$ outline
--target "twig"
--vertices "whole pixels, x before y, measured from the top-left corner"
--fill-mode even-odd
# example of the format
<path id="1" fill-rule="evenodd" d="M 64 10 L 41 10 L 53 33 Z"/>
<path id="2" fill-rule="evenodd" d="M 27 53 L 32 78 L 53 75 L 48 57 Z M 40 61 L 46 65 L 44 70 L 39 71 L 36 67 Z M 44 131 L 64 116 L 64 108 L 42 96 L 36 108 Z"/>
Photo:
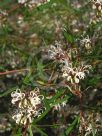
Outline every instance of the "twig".
<path id="1" fill-rule="evenodd" d="M 21 69 L 17 70 L 14 70 L 2 72 L 0 72 L 0 76 L 3 75 L 11 74 L 24 71 L 30 71 L 30 69 Z"/>

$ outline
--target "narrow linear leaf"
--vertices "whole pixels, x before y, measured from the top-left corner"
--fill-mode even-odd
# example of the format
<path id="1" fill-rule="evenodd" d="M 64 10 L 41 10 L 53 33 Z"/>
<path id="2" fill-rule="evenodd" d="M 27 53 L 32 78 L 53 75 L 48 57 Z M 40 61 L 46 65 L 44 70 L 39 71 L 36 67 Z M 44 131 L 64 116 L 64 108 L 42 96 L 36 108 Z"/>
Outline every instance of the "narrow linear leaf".
<path id="1" fill-rule="evenodd" d="M 1 94 L 0 93 L 0 98 L 6 96 L 15 90 L 16 90 L 17 87 L 15 87 L 11 89 Z"/>
<path id="2" fill-rule="evenodd" d="M 34 127 L 36 130 L 37 131 L 42 135 L 40 136 L 49 136 L 39 128 L 35 126 Z"/>
<path id="3" fill-rule="evenodd" d="M 65 133 L 67 136 L 72 132 L 78 121 L 79 117 L 76 117 L 72 124 L 66 129 Z"/>

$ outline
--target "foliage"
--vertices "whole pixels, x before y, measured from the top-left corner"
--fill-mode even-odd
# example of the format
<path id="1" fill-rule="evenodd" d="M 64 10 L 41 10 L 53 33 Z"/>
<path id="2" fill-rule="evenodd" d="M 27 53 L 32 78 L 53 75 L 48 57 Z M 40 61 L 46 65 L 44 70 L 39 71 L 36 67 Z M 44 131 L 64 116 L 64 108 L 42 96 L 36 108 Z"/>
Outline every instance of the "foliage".
<path id="1" fill-rule="evenodd" d="M 50 2 L 42 3 L 39 5 L 30 6 L 28 0 L 25 5 L 17 2 L 17 0 L 3 0 L 0 4 L 0 78 L 0 106 L 1 104 L 0 113 L 0 135 L 15 136 L 40 136 L 79 136 L 100 136 L 102 132 L 101 128 L 102 124 L 102 119 L 101 115 L 102 109 L 102 92 L 101 94 L 102 87 L 101 83 L 102 79 L 101 75 L 102 73 L 102 24 L 102 5 L 101 0 L 97 1 L 65 0 L 50 0 Z M 43 103 L 43 107 L 41 106 L 41 110 L 38 115 L 34 117 L 34 114 L 30 113 L 32 121 L 22 124 L 19 121 L 18 125 L 12 118 L 17 112 L 22 110 L 19 104 L 23 105 L 23 109 L 31 107 L 29 96 L 32 91 L 34 96 L 30 96 L 30 99 L 34 102 L 38 102 L 36 111 Z M 13 106 L 12 101 L 11 94 L 14 94 L 14 100 L 17 99 Z M 41 95 L 34 93 L 36 88 L 39 88 Z M 40 96 L 44 96 L 43 102 L 40 101 Z M 21 93 L 16 92 L 17 88 L 21 90 Z M 24 100 L 21 95 L 21 94 L 25 95 Z M 33 102 L 32 107 L 36 108 Z M 89 65 L 91 65 L 91 69 L 90 71 Z M 25 100 L 27 100 L 27 105 L 25 101 Z"/>

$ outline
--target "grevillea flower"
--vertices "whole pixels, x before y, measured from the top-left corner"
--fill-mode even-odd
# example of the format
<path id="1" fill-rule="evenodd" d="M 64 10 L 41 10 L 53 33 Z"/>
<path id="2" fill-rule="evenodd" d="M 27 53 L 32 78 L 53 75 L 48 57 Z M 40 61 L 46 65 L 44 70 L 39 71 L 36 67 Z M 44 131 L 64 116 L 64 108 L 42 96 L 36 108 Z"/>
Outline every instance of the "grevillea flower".
<path id="1" fill-rule="evenodd" d="M 49 50 L 48 51 L 48 55 L 51 60 L 57 60 L 61 62 L 63 62 L 64 59 L 65 61 L 65 51 L 62 50 L 61 45 L 61 44 L 56 41 L 55 44 L 56 45 L 51 45 Z"/>
<path id="2" fill-rule="evenodd" d="M 15 113 L 12 117 L 16 122 L 17 124 L 21 124 L 26 125 L 24 124 L 31 123 L 33 118 L 33 117 L 37 117 L 41 115 L 42 110 L 43 111 L 42 107 L 43 109 L 42 99 L 43 101 L 44 97 L 45 96 L 41 95 L 40 94 L 39 88 L 35 88 L 33 91 L 27 92 L 22 92 L 20 91 L 22 90 L 18 89 L 14 92 L 11 93 L 12 101 L 11 101 L 13 105 L 15 105 L 17 107 L 17 111 Z"/>
<path id="3" fill-rule="evenodd" d="M 87 73 L 89 73 L 90 68 L 91 70 L 91 65 L 86 65 L 81 61 L 82 60 L 78 61 L 78 52 L 75 48 L 71 49 L 68 50 L 68 52 L 63 50 L 62 51 L 61 44 L 57 42 L 56 41 L 55 46 L 50 46 L 50 49 L 48 51 L 49 58 L 53 60 L 57 61 L 62 64 L 61 67 L 62 77 L 68 81 L 69 82 L 74 83 L 72 84 L 77 83 L 81 82 L 79 81 L 85 78 Z M 87 38 L 85 38 L 82 42 L 81 40 L 81 44 L 87 44 L 87 45 L 91 43 L 90 39 L 89 38 L 88 36 Z M 73 62 L 73 58 L 76 59 L 77 64 L 76 66 Z"/>
<path id="4" fill-rule="evenodd" d="M 93 9 L 97 9 L 102 12 L 101 9 L 102 11 L 102 0 L 92 0 L 93 4 Z"/>
<path id="5" fill-rule="evenodd" d="M 64 101 L 64 102 L 53 105 L 54 110 L 60 111 L 62 108 L 66 106 L 67 102 L 68 101 Z"/>
<path id="6" fill-rule="evenodd" d="M 96 15 L 99 19 L 100 21 L 102 18 L 101 19 L 102 15 L 102 0 L 92 0 L 92 7 L 95 11 L 96 9 Z"/>
<path id="7" fill-rule="evenodd" d="M 88 35 L 80 41 L 81 46 L 84 46 L 87 50 L 91 48 L 91 40 Z"/>
<path id="8" fill-rule="evenodd" d="M 81 80 L 85 78 L 87 72 L 88 74 L 90 69 L 91 69 L 91 65 L 80 65 L 77 67 L 76 67 L 72 66 L 74 67 L 70 66 L 72 67 L 64 66 L 62 68 L 62 74 L 63 72 L 62 77 L 65 78 L 66 78 L 66 80 L 72 83 L 79 83 L 80 81 Z"/>

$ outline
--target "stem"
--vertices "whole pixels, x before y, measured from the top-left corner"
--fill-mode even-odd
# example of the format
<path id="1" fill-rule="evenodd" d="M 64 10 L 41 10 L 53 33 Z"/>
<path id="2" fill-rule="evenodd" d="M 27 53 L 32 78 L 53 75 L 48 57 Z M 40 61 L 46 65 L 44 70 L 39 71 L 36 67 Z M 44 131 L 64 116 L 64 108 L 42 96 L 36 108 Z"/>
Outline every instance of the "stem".
<path id="1" fill-rule="evenodd" d="M 83 120 L 82 122 L 83 118 L 83 113 L 82 102 L 83 100 L 81 95 L 80 100 L 80 120 L 82 124 L 81 123 L 82 127 L 81 136 L 85 136 L 83 134 Z"/>
<path id="2" fill-rule="evenodd" d="M 29 126 L 29 130 L 30 136 L 33 136 L 32 128 L 30 124 Z"/>
<path id="3" fill-rule="evenodd" d="M 0 77 L 2 75 L 11 74 L 24 71 L 30 71 L 30 69 L 21 69 L 17 70 L 13 70 L 4 72 L 0 72 Z"/>
<path id="4" fill-rule="evenodd" d="M 22 130 L 22 136 L 26 136 L 27 135 L 28 123 L 27 123 Z"/>

